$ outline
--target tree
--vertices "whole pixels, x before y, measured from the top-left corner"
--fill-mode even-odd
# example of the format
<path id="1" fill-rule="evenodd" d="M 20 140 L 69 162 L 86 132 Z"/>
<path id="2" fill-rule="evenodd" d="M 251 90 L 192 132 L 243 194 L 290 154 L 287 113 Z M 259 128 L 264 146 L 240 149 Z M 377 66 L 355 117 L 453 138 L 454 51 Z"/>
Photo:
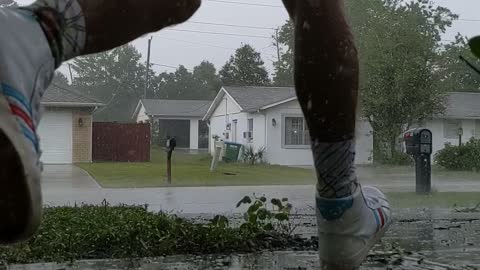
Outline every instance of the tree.
<path id="1" fill-rule="evenodd" d="M 155 77 L 153 81 L 155 92 L 155 97 L 163 99 L 196 100 L 209 100 L 214 98 L 214 97 L 221 87 L 221 83 L 219 77 L 216 72 L 215 66 L 211 63 L 207 61 L 203 61 L 200 65 L 194 67 L 193 72 L 191 72 L 181 65 L 175 72 L 171 73 L 164 72 Z"/>
<path id="2" fill-rule="evenodd" d="M 396 153 L 398 136 L 407 129 L 424 121 L 444 111 L 444 93 L 435 79 L 436 62 L 440 45 L 441 36 L 456 17 L 449 10 L 442 7 L 433 7 L 428 0 L 413 1 L 408 3 L 398 0 L 357 0 L 350 3 L 354 32 L 357 37 L 361 67 L 361 82 L 360 86 L 361 102 L 364 116 L 368 118 L 374 130 L 374 136 L 377 158 L 393 159 Z M 366 9 L 369 16 L 361 15 Z"/>
<path id="3" fill-rule="evenodd" d="M 274 63 L 275 72 L 273 81 L 276 86 L 294 86 L 294 72 L 293 68 L 294 58 L 294 26 L 292 21 L 287 21 L 287 23 L 283 25 L 278 33 L 278 35 L 274 36 L 274 44 L 280 51 L 280 59 Z"/>
<path id="4" fill-rule="evenodd" d="M 441 83 L 438 85 L 445 91 L 473 91 L 480 92 L 480 74 L 468 66 L 460 57 L 461 56 L 467 59 L 471 63 L 477 66 L 480 66 L 480 60 L 473 55 L 468 45 L 467 39 L 461 35 L 457 35 L 456 40 L 451 43 L 446 45 L 444 49 L 440 53 L 438 58 L 436 76 Z"/>
<path id="5" fill-rule="evenodd" d="M 54 77 L 52 81 L 52 84 L 62 86 L 68 86 L 69 84 L 69 82 L 66 76 L 62 73 L 58 71 L 55 71 Z"/>
<path id="6" fill-rule="evenodd" d="M 361 68 L 360 80 L 361 106 L 363 116 L 369 120 L 374 130 L 374 134 L 376 159 L 395 157 L 397 137 L 406 129 L 444 111 L 444 93 L 446 89 L 439 86 L 440 82 L 439 77 L 440 72 L 443 68 L 439 56 L 441 36 L 457 17 L 447 9 L 439 6 L 435 7 L 429 0 L 408 1 L 398 0 L 346 0 L 346 9 L 358 48 Z M 278 41 L 283 49 L 280 61 L 276 63 L 275 83 L 279 85 L 288 85 L 294 63 L 292 53 L 294 41 L 293 34 L 293 28 L 289 22 L 280 31 Z M 452 55 L 457 52 L 448 50 Z"/>
<path id="7" fill-rule="evenodd" d="M 18 6 L 16 2 L 12 0 L 0 0 L 0 7 L 14 7 Z"/>
<path id="8" fill-rule="evenodd" d="M 228 86 L 229 85 L 244 86 L 248 85 L 257 86 L 261 86 L 270 84 L 270 80 L 263 61 L 259 52 L 256 52 L 252 46 L 246 44 L 237 49 L 235 55 L 231 57 L 227 63 L 222 68 L 219 73 L 223 84 Z"/>
<path id="9" fill-rule="evenodd" d="M 96 121 L 117 121 L 121 122 L 130 121 L 134 110 L 139 100 L 143 97 L 145 88 L 145 66 L 141 62 L 141 54 L 131 45 L 126 45 L 110 51 L 83 57 L 75 59 L 72 67 L 76 72 L 78 76 L 74 82 L 74 87 L 104 102 L 106 106 L 100 109 L 95 115 Z M 152 97 L 153 94 L 150 86 L 147 92 L 147 97 Z"/>
<path id="10" fill-rule="evenodd" d="M 207 61 L 202 61 L 200 65 L 194 67 L 193 72 L 193 76 L 195 81 L 197 85 L 198 93 L 204 99 L 213 99 L 216 95 L 220 89 L 222 84 L 219 76 L 217 73 L 215 66 L 211 63 Z"/>

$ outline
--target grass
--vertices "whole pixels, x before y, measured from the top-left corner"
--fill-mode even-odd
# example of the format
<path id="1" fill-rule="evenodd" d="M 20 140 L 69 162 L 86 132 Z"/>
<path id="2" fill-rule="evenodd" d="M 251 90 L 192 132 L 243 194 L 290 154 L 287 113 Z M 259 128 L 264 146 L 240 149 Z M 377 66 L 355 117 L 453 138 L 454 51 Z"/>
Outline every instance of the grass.
<path id="1" fill-rule="evenodd" d="M 445 178 L 463 179 L 476 180 L 476 179 L 480 180 L 480 172 L 470 171 L 456 171 L 448 170 L 442 167 L 437 165 L 432 165 L 432 176 L 436 177 Z M 387 165 L 376 164 L 372 165 L 363 165 L 359 166 L 367 169 L 371 169 L 373 171 L 377 174 L 381 175 L 404 174 L 410 174 L 414 175 L 415 171 L 415 167 L 411 166 L 399 166 Z"/>
<path id="2" fill-rule="evenodd" d="M 211 173 L 209 169 L 211 160 L 211 156 L 207 154 L 198 154 L 194 155 L 178 151 L 174 152 L 172 160 L 172 185 L 166 184 L 166 153 L 157 149 L 152 149 L 152 162 L 144 163 L 103 163 L 81 164 L 78 165 L 92 175 L 99 183 L 102 187 L 111 188 L 134 188 L 153 187 L 176 186 L 180 187 L 197 186 L 231 186 L 254 185 L 291 185 L 314 184 L 315 182 L 313 171 L 307 169 L 295 168 L 262 164 L 253 166 L 239 163 L 235 164 L 230 164 L 220 163 L 216 171 Z"/>
<path id="3" fill-rule="evenodd" d="M 430 195 L 418 195 L 414 193 L 400 192 L 394 193 L 387 193 L 387 195 L 391 205 L 395 208 L 421 208 L 425 207 L 427 208 L 431 207 L 444 208 L 453 208 L 454 206 L 461 207 L 471 207 L 477 205 L 480 201 L 480 193 L 470 192 L 461 193 L 449 192 L 435 192 Z"/>
<path id="4" fill-rule="evenodd" d="M 45 209 L 44 220 L 37 234 L 26 242 L 8 246 L 0 246 L 0 263 L 8 263 L 64 262 L 87 259 L 115 259 L 138 258 L 185 254 L 215 254 L 244 253 L 262 250 L 284 250 L 295 247 L 304 250 L 316 248 L 315 241 L 307 239 L 298 240 L 289 235 L 274 230 L 255 230 L 250 227 L 239 228 L 216 222 L 201 224 L 164 213 L 150 213 L 145 207 L 123 206 L 112 207 L 105 204 L 98 206 L 62 207 Z"/>

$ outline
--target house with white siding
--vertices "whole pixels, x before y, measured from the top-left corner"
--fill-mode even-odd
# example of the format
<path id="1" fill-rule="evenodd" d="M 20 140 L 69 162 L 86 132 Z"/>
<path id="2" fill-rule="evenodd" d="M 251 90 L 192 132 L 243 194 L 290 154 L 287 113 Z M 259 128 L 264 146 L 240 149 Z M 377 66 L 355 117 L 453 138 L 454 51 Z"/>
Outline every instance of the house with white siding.
<path id="1" fill-rule="evenodd" d="M 152 134 L 156 134 L 151 138 L 158 138 L 152 144 L 166 145 L 167 135 L 176 139 L 178 148 L 188 149 L 192 150 L 207 149 L 208 145 L 208 128 L 206 123 L 202 119 L 211 103 L 211 100 L 176 100 L 154 99 L 144 99 L 139 101 L 132 117 L 135 122 L 139 123 L 146 122 L 151 123 L 152 129 Z"/>
<path id="2" fill-rule="evenodd" d="M 308 129 L 299 103 L 294 88 L 282 87 L 223 87 L 209 107 L 203 119 L 209 126 L 209 151 L 213 153 L 216 140 L 220 140 L 248 145 L 252 145 L 255 149 L 266 147 L 265 161 L 271 164 L 291 166 L 308 166 L 313 164 Z M 357 151 L 356 164 L 368 164 L 372 162 L 373 141 L 370 123 L 363 119 L 359 119 L 357 125 Z"/>
<path id="3" fill-rule="evenodd" d="M 446 144 L 458 145 L 461 139 L 463 144 L 472 138 L 480 139 L 480 93 L 466 92 L 450 92 L 446 98 L 446 109 L 444 114 L 436 116 L 431 120 L 418 126 L 427 128 L 431 130 L 433 135 L 433 152 L 434 154 L 443 149 L 444 149 Z"/>

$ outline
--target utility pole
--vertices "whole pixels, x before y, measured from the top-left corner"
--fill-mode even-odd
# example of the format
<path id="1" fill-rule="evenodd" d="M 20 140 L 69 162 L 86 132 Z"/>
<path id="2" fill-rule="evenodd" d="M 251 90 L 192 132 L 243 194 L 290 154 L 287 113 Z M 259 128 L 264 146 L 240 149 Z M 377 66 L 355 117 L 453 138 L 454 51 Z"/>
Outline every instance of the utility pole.
<path id="1" fill-rule="evenodd" d="M 280 64 L 280 53 L 279 36 L 279 30 L 278 27 L 275 31 L 275 40 L 277 51 L 277 60 Z"/>
<path id="2" fill-rule="evenodd" d="M 153 37 L 151 37 L 148 41 L 148 45 L 147 62 L 146 69 L 145 82 L 145 86 L 143 98 L 146 99 L 147 97 L 147 92 L 149 81 L 149 72 L 150 62 L 151 42 Z"/>
<path id="3" fill-rule="evenodd" d="M 71 82 L 73 85 L 73 77 L 70 63 L 68 63 L 68 65 L 70 76 Z"/>

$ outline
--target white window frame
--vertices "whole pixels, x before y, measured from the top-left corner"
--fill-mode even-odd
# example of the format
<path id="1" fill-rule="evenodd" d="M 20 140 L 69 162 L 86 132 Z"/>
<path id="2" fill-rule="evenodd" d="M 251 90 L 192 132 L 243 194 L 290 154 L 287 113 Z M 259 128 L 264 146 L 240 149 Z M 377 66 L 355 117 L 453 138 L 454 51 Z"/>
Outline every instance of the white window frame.
<path id="1" fill-rule="evenodd" d="M 247 121 L 247 132 L 250 132 L 251 136 L 246 138 L 248 139 L 246 140 L 253 141 L 254 135 L 254 119 L 252 118 L 248 118 Z M 250 124 L 251 122 L 251 126 Z"/>
<path id="2" fill-rule="evenodd" d="M 443 135 L 444 139 L 458 139 L 459 137 L 458 132 L 459 128 L 462 128 L 462 121 L 458 119 L 445 119 L 443 122 Z M 455 131 L 453 131 L 453 128 L 455 128 Z"/>
<path id="3" fill-rule="evenodd" d="M 474 135 L 475 139 L 480 139 L 480 120 L 475 120 L 475 133 Z"/>
<path id="4" fill-rule="evenodd" d="M 282 117 L 282 126 L 281 130 L 282 136 L 282 148 L 287 149 L 309 149 L 311 148 L 310 139 L 308 132 L 308 129 L 306 121 L 303 115 L 301 114 L 283 114 Z M 303 144 L 295 145 L 287 144 L 286 142 L 287 122 L 287 118 L 301 118 L 303 122 L 303 133 L 304 131 L 303 137 L 302 135 L 303 141 L 304 139 Z M 308 133 L 306 134 L 304 133 L 306 132 Z"/>

